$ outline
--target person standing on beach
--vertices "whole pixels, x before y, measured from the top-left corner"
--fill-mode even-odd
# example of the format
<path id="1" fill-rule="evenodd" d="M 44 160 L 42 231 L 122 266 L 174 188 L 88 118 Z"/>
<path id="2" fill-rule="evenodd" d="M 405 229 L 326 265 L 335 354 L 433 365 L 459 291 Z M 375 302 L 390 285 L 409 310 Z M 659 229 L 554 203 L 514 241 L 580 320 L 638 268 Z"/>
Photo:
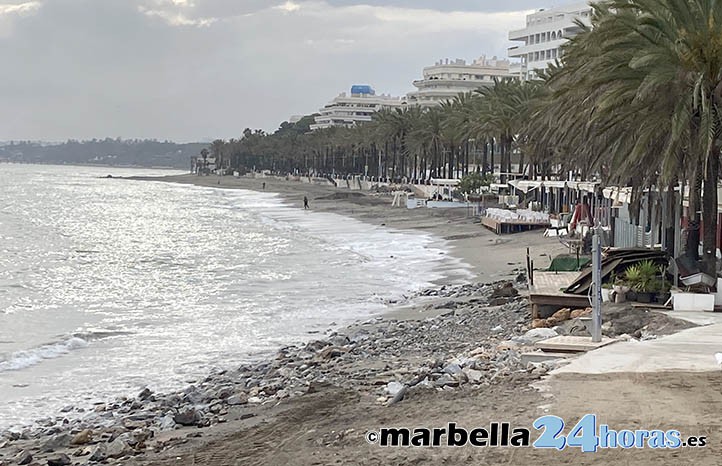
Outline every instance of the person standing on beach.
<path id="1" fill-rule="evenodd" d="M 307 196 L 304 196 L 303 200 L 304 206 L 304 210 L 305 210 L 309 209 L 309 205 Z"/>
<path id="2" fill-rule="evenodd" d="M 262 184 L 262 188 L 264 191 L 266 187 L 266 183 L 264 181 Z"/>

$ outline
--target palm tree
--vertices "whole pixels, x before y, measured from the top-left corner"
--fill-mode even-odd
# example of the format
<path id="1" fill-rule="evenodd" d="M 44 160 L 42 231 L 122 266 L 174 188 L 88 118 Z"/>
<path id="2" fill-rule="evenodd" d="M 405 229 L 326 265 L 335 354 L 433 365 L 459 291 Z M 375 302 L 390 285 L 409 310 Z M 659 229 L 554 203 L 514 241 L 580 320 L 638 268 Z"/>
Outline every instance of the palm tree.
<path id="1" fill-rule="evenodd" d="M 703 179 L 702 218 L 704 225 L 704 266 L 709 273 L 714 272 L 717 222 L 717 185 L 719 169 L 722 92 L 722 8 L 713 0 L 613 0 L 594 6 L 593 27 L 578 35 L 565 49 L 562 67 L 552 71 L 547 80 L 551 90 L 551 101 L 556 107 L 556 129 L 549 124 L 552 113 L 549 107 L 534 116 L 546 130 L 536 136 L 548 143 L 554 143 L 568 164 L 573 156 L 589 169 L 607 173 L 609 182 L 621 182 L 632 185 L 637 194 L 647 187 L 673 185 L 680 179 Z M 692 189 L 690 220 L 696 220 L 696 197 Z"/>

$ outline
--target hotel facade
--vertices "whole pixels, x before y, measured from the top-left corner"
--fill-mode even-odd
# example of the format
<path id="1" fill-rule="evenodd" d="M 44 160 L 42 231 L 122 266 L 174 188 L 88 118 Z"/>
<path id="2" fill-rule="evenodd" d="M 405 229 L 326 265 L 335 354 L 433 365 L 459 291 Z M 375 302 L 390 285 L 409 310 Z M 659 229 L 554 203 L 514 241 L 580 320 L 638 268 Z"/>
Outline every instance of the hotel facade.
<path id="1" fill-rule="evenodd" d="M 488 59 L 483 56 L 471 63 L 461 59 L 453 60 L 448 59 L 437 62 L 432 66 L 423 69 L 423 79 L 414 81 L 413 85 L 418 89 L 407 94 L 406 99 L 407 104 L 428 107 L 439 105 L 441 102 L 452 100 L 461 93 L 472 92 L 485 86 L 492 86 L 495 79 L 506 79 L 514 77 L 509 70 L 509 61 L 495 58 Z"/>
<path id="2" fill-rule="evenodd" d="M 508 56 L 519 61 L 510 65 L 510 71 L 517 77 L 523 80 L 535 79 L 539 72 L 548 68 L 549 64 L 561 57 L 562 51 L 561 46 L 581 31 L 578 21 L 588 26 L 591 25 L 591 19 L 592 9 L 588 3 L 576 3 L 571 5 L 544 10 L 528 15 L 526 19 L 526 28 L 509 32 L 509 40 L 521 43 L 509 48 Z"/>
<path id="3" fill-rule="evenodd" d="M 382 109 L 397 108 L 403 106 L 401 98 L 385 95 L 376 95 L 372 87 L 367 85 L 353 85 L 349 94 L 343 92 L 318 111 L 319 115 L 315 117 L 315 123 L 310 126 L 311 131 L 333 127 L 351 127 L 361 123 L 371 122 L 373 114 Z"/>

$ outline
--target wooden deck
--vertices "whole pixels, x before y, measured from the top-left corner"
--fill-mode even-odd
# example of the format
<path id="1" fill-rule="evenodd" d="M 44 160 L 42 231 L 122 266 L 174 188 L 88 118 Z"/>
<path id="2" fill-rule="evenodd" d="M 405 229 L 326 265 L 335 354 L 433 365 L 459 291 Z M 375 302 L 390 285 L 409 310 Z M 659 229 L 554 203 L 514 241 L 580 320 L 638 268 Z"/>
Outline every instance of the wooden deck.
<path id="1" fill-rule="evenodd" d="M 529 299 L 532 306 L 532 318 L 536 319 L 540 317 L 539 312 L 539 306 L 552 306 L 560 308 L 568 307 L 574 309 L 590 307 L 588 296 L 583 295 L 565 294 L 562 290 L 569 286 L 579 275 L 579 272 L 544 272 L 534 271 L 534 285 L 529 287 Z"/>
<path id="2" fill-rule="evenodd" d="M 483 216 L 481 220 L 482 225 L 494 232 L 498 235 L 530 230 L 540 228 L 548 228 L 551 224 L 548 222 L 538 222 L 516 221 L 508 220 L 510 221 L 502 221 L 489 217 Z"/>

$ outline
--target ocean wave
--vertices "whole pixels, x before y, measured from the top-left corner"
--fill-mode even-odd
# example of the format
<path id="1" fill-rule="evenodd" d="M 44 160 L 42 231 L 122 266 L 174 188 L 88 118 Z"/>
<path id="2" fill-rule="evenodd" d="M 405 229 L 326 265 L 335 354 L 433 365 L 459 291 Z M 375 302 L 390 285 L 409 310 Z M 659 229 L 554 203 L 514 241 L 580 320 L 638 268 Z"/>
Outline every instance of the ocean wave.
<path id="1" fill-rule="evenodd" d="M 4 360 L 0 359 L 0 372 L 19 370 L 35 365 L 46 359 L 54 359 L 66 354 L 73 350 L 83 348 L 89 345 L 87 341 L 78 337 L 72 337 L 65 340 L 54 343 L 48 344 L 32 349 L 15 352 L 11 354 Z"/>

